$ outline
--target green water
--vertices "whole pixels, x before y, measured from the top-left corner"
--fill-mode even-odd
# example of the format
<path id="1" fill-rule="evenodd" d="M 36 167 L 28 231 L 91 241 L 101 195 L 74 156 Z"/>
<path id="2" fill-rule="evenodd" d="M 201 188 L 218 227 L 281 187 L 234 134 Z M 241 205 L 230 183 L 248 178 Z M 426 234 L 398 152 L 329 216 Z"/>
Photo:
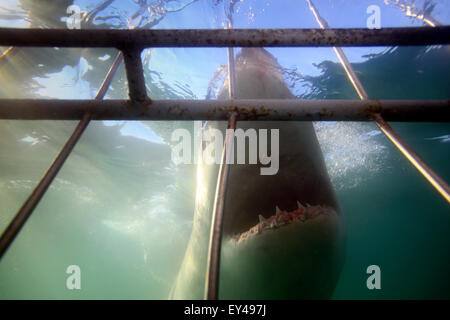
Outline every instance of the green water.
<path id="1" fill-rule="evenodd" d="M 134 135 L 124 135 L 124 123 L 92 122 L 50 188 L 0 263 L 0 299 L 165 299 L 180 266 L 191 230 L 195 190 L 195 166 L 177 166 L 170 161 L 170 147 L 159 140 L 149 141 Z M 346 220 L 347 236 L 346 261 L 333 296 L 334 299 L 412 299 L 450 298 L 450 212 L 448 204 L 371 123 L 318 123 L 316 128 L 328 169 Z M 59 90 L 70 93 L 70 98 L 89 98 L 97 89 L 111 61 L 98 59 L 106 54 L 114 57 L 115 50 L 47 50 L 26 49 L 14 56 L 11 63 L 0 69 L 0 98 L 29 97 L 51 98 Z M 3 231 L 46 170 L 75 127 L 76 122 L 24 121 L 0 121 L 0 231 Z M 404 48 L 391 51 L 363 62 L 353 64 L 370 97 L 382 99 L 448 99 L 450 91 L 449 74 L 449 46 L 432 48 Z M 450 130 L 449 123 L 391 123 L 394 129 L 445 181 L 450 181 L 450 142 L 445 140 Z M 357 99 L 340 66 L 325 59 L 320 74 L 302 78 L 294 89 L 298 90 L 307 82 L 313 90 L 297 93 L 304 98 Z M 195 97 L 186 81 L 175 82 L 169 79 L 170 67 L 164 72 L 145 70 L 149 95 L 154 98 Z M 192 128 L 193 122 L 143 122 L 138 132 L 152 132 L 168 143 L 172 129 L 180 127 Z M 366 286 L 366 267 L 374 264 L 381 267 L 381 290 L 368 290 Z M 126 98 L 126 77 L 121 66 L 107 98 Z M 81 270 L 81 290 L 67 290 L 66 284 L 68 265 L 78 265 Z M 59 73 L 68 65 L 75 69 L 64 69 L 74 79 L 70 82 Z M 42 79 L 56 76 L 64 83 L 44 83 Z M 199 49 L 189 51 L 199 61 L 205 54 Z M 214 68 L 200 78 L 207 84 L 213 74 Z M 92 69 L 83 68 L 79 57 L 84 57 Z M 182 61 L 183 51 L 172 50 L 172 54 Z M 46 11 L 40 15 L 52 16 Z"/>
<path id="2" fill-rule="evenodd" d="M 341 277 L 333 298 L 342 299 L 350 298 L 363 299 L 429 299 L 450 298 L 448 271 L 450 266 L 449 248 L 450 242 L 448 234 L 450 221 L 448 205 L 432 187 L 424 182 L 422 176 L 417 173 L 407 161 L 398 155 L 398 151 L 390 146 L 388 151 L 391 155 L 384 164 L 389 167 L 356 188 L 337 192 L 347 223 L 347 257 Z M 427 155 L 426 159 L 448 182 L 449 172 L 448 165 L 449 151 L 423 142 L 420 138 L 424 132 L 437 132 L 448 130 L 448 126 L 440 126 L 433 124 L 404 124 L 392 126 L 409 139 L 408 143 L 420 154 Z M 365 268 L 372 264 L 380 265 L 382 275 L 382 290 L 368 291 L 365 284 L 366 279 Z M 405 134 L 413 128 L 416 133 Z"/>

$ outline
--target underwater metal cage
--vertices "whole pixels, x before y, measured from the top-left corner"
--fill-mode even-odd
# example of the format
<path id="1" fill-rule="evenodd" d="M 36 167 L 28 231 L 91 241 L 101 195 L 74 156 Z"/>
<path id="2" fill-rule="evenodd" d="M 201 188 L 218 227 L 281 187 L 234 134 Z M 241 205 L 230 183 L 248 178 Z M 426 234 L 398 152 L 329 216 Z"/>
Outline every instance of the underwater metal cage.
<path id="1" fill-rule="evenodd" d="M 322 29 L 246 29 L 194 30 L 80 30 L 0 28 L 0 46 L 27 47 L 116 47 L 119 51 L 94 100 L 62 100 L 0 99 L 0 119 L 81 120 L 73 133 L 41 180 L 0 237 L 0 259 L 43 196 L 91 120 L 229 120 L 228 128 L 234 129 L 237 121 L 257 120 L 316 121 L 375 121 L 380 129 L 446 200 L 450 203 L 450 188 L 392 129 L 385 121 L 450 122 L 450 100 L 373 100 L 360 95 L 361 100 L 302 100 L 298 99 L 278 100 L 262 100 L 233 99 L 233 54 L 229 55 L 230 99 L 222 101 L 214 100 L 152 100 L 147 95 L 141 57 L 142 49 L 153 47 L 278 47 L 399 46 L 450 44 L 450 26 L 371 29 L 326 29 L 321 25 Z M 205 294 L 206 299 L 217 299 L 223 212 L 229 166 L 223 161 L 219 173 L 212 221 Z M 129 100 L 102 100 L 123 58 L 125 64 L 129 93 Z M 223 160 L 232 149 L 233 137 L 227 135 L 223 156 Z M 8 50 L 0 58 L 0 66 L 7 58 Z"/>

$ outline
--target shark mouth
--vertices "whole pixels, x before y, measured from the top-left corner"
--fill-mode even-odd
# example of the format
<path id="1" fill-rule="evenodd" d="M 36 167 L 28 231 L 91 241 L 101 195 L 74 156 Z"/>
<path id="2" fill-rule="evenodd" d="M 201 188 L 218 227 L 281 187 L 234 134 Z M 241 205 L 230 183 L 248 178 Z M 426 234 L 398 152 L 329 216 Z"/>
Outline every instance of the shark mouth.
<path id="1" fill-rule="evenodd" d="M 300 223 L 304 223 L 321 215 L 337 215 L 336 211 L 332 208 L 327 206 L 315 205 L 314 206 L 307 204 L 304 206 L 297 200 L 298 209 L 291 211 L 286 211 L 280 210 L 276 205 L 276 213 L 269 218 L 265 218 L 261 215 L 259 215 L 259 223 L 254 226 L 247 231 L 237 235 L 232 238 L 236 244 L 242 243 L 265 232 L 268 232 L 291 224 Z"/>

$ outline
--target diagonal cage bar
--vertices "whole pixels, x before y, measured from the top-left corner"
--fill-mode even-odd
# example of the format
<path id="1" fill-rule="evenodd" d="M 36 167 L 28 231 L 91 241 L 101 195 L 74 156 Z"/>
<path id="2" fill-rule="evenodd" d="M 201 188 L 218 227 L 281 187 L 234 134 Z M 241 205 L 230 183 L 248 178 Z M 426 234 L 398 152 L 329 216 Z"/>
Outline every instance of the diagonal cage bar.
<path id="1" fill-rule="evenodd" d="M 376 113 L 374 121 L 381 131 L 405 157 L 441 195 L 450 204 L 450 186 L 420 158 L 418 154 L 414 152 L 412 148 L 407 145 L 405 141 L 401 139 L 389 125 L 381 113 Z M 368 101 L 369 97 L 358 77 L 354 71 L 342 48 L 338 47 L 333 47 L 334 50 L 340 62 L 346 73 L 349 80 L 362 101 Z M 326 20 L 321 16 L 311 0 L 306 0 L 317 22 L 322 29 L 327 30 L 329 26 Z"/>
<path id="2" fill-rule="evenodd" d="M 12 46 L 10 47 L 0 55 L 0 69 L 9 59 L 10 58 L 18 52 L 18 48 Z"/>
<path id="3" fill-rule="evenodd" d="M 80 121 L 75 130 L 58 155 L 31 194 L 24 203 L 18 212 L 2 234 L 0 238 L 0 259 L 1 259 L 35 208 L 38 204 L 52 182 L 68 157 L 84 131 L 90 122 L 90 117 L 88 113 L 86 113 L 81 121 Z"/>
<path id="4" fill-rule="evenodd" d="M 1 259 L 33 211 L 40 201 L 50 185 L 62 167 L 78 141 L 90 122 L 91 118 L 91 114 L 87 111 L 83 113 L 81 120 L 72 134 L 48 170 L 44 175 L 35 188 L 30 196 L 29 196 L 13 219 L 2 234 L 0 238 L 0 259 Z M 95 99 L 99 100 L 103 99 L 122 60 L 123 56 L 121 52 L 119 52 L 114 61 L 98 91 Z"/>
<path id="5" fill-rule="evenodd" d="M 450 189 L 447 183 L 427 164 L 420 157 L 412 148 L 407 145 L 381 116 L 377 114 L 375 122 L 380 129 L 394 145 L 411 163 L 425 178 L 441 195 L 450 204 Z"/>

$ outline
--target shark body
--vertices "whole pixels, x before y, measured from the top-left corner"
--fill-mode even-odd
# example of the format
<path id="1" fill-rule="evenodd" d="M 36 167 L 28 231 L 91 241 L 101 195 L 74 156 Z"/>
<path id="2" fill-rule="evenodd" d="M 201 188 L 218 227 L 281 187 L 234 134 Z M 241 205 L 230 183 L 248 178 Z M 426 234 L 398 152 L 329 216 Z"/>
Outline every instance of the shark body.
<path id="1" fill-rule="evenodd" d="M 345 237 L 342 215 L 332 188 L 313 126 L 311 122 L 249 121 L 238 121 L 237 129 L 279 129 L 279 171 L 274 175 L 260 175 L 261 164 L 231 164 L 225 205 L 219 293 L 219 299 L 323 299 L 331 297 L 343 264 Z M 197 167 L 197 186 L 193 229 L 180 270 L 170 293 L 171 299 L 202 299 L 204 294 L 206 267 L 211 220 L 219 165 L 202 163 Z M 271 99 L 294 98 L 283 78 L 279 64 L 269 52 L 260 48 L 243 48 L 236 60 L 236 98 L 249 99 Z M 209 122 L 206 126 L 226 131 L 226 122 Z M 227 98 L 228 84 L 226 80 L 218 98 Z"/>

